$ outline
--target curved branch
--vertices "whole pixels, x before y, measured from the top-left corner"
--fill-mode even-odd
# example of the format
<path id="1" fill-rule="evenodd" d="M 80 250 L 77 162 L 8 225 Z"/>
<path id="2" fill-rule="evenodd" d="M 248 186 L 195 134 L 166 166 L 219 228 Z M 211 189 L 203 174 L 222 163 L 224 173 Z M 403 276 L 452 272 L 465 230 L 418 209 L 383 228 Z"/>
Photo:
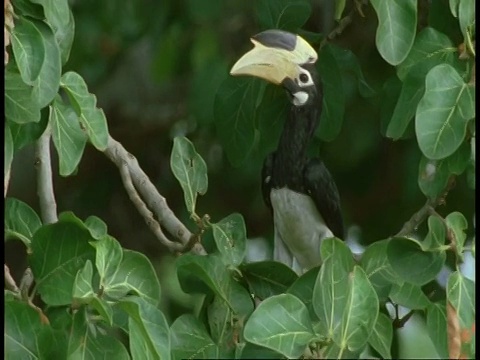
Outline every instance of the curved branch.
<path id="1" fill-rule="evenodd" d="M 49 124 L 44 132 L 37 141 L 35 147 L 35 154 L 36 158 L 35 165 L 37 169 L 37 193 L 39 197 L 40 209 L 41 217 L 44 224 L 50 224 L 58 221 L 57 210 L 57 206 L 54 193 L 53 185 L 51 161 L 50 150 L 50 144 L 51 130 Z"/>
<path id="2" fill-rule="evenodd" d="M 182 245 L 179 249 L 188 249 L 193 242 L 191 248 L 192 252 L 201 255 L 206 255 L 206 252 L 202 245 L 196 240 L 197 236 L 191 233 L 188 229 L 175 215 L 167 204 L 166 200 L 159 192 L 139 165 L 137 159 L 125 149 L 121 143 L 109 136 L 107 147 L 104 151 L 105 155 L 119 168 L 126 187 L 131 183 L 134 188 L 135 193 L 141 201 L 141 205 L 136 198 L 131 198 L 144 218 L 152 230 L 156 227 L 151 220 L 155 221 L 149 213 L 149 209 L 154 213 L 160 224 L 164 228 Z M 164 244 L 166 239 L 170 244 L 174 244 L 165 237 L 162 231 L 154 230 L 154 235 Z M 177 250 L 177 246 L 167 245 L 170 250 Z M 131 188 L 126 191 L 132 196 Z M 144 208 L 145 204 L 148 209 Z"/>

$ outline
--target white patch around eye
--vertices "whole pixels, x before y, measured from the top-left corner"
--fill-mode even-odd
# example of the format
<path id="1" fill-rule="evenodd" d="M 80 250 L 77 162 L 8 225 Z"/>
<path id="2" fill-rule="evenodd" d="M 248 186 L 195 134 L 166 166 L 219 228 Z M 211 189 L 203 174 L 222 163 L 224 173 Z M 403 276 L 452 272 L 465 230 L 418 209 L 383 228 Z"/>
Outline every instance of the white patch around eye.
<path id="1" fill-rule="evenodd" d="M 299 106 L 303 105 L 308 101 L 309 97 L 308 93 L 303 91 L 300 91 L 293 94 L 293 103 L 295 106 Z"/>
<path id="2" fill-rule="evenodd" d="M 296 78 L 296 83 L 297 83 L 299 87 L 305 87 L 314 85 L 312 78 L 310 74 L 307 70 L 301 69 L 297 79 Z M 303 77 L 304 79 L 306 75 L 307 78 L 306 81 L 302 81 L 301 78 Z"/>

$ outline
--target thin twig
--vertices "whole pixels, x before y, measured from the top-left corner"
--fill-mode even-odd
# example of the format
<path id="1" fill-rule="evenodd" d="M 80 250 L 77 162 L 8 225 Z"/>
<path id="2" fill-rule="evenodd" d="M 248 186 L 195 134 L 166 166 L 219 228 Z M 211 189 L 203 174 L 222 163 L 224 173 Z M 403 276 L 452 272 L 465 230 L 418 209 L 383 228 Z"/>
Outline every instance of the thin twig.
<path id="1" fill-rule="evenodd" d="M 57 210 L 57 206 L 54 194 L 50 150 L 50 144 L 51 130 L 49 124 L 36 143 L 35 148 L 37 175 L 37 193 L 39 198 L 41 217 L 44 224 L 54 223 L 58 221 Z"/>
<path id="2" fill-rule="evenodd" d="M 402 228 L 395 236 L 398 237 L 405 236 L 415 231 L 422 222 L 430 215 L 436 213 L 435 209 L 437 206 L 445 203 L 445 198 L 450 190 L 453 186 L 455 182 L 455 178 L 453 175 L 449 180 L 445 190 L 441 195 L 435 198 L 428 198 L 424 206 L 418 211 L 404 224 Z"/>
<path id="3" fill-rule="evenodd" d="M 131 201 L 132 201 L 139 212 L 145 220 L 147 224 L 154 234 L 160 241 L 164 245 L 172 251 L 180 251 L 184 248 L 180 243 L 176 243 L 171 241 L 166 237 L 161 228 L 159 223 L 155 219 L 152 212 L 149 210 L 144 202 L 138 194 L 132 182 L 131 176 L 125 162 L 123 166 L 119 167 L 120 172 L 123 183 Z"/>
<path id="4" fill-rule="evenodd" d="M 104 152 L 109 159 L 116 164 L 121 172 L 127 169 L 132 183 L 134 187 L 147 206 L 155 215 L 161 226 L 169 232 L 171 236 L 179 242 L 184 247 L 188 249 L 192 242 L 192 239 L 196 240 L 197 236 L 191 233 L 188 229 L 175 215 L 168 205 L 165 198 L 159 192 L 139 165 L 137 159 L 125 149 L 121 143 L 109 136 L 107 147 Z M 191 247 L 192 252 L 201 255 L 207 254 L 202 245 L 197 240 Z M 148 224 L 152 217 L 149 216 L 144 218 Z M 163 243 L 164 239 L 158 238 Z M 177 250 L 169 247 L 172 250 Z"/>

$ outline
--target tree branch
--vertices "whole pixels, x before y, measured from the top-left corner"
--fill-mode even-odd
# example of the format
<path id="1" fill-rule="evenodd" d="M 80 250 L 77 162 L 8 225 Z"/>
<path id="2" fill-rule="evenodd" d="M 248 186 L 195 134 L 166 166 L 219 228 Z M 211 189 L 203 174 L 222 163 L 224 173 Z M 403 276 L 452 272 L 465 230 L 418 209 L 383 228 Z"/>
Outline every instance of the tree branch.
<path id="1" fill-rule="evenodd" d="M 204 248 L 197 240 L 197 236 L 191 233 L 185 225 L 179 220 L 168 206 L 166 200 L 159 192 L 139 165 L 137 159 L 125 149 L 121 143 L 109 136 L 107 147 L 104 152 L 107 157 L 119 168 L 123 181 L 130 198 L 137 208 L 157 238 L 172 251 L 188 250 L 191 245 L 191 251 L 202 256 L 207 254 Z M 161 230 L 160 225 L 168 231 L 179 243 L 179 245 L 167 239 Z M 160 224 L 154 219 L 149 209 L 154 213 Z"/>
<path id="2" fill-rule="evenodd" d="M 57 210 L 57 206 L 54 194 L 51 163 L 50 148 L 50 144 L 51 130 L 48 124 L 44 132 L 36 142 L 35 149 L 36 160 L 35 165 L 37 169 L 37 193 L 39 198 L 41 217 L 44 224 L 50 224 L 58 221 Z"/>
<path id="3" fill-rule="evenodd" d="M 437 206 L 445 203 L 445 198 L 450 190 L 454 185 L 455 181 L 455 177 L 451 176 L 448 181 L 447 185 L 444 192 L 439 196 L 435 198 L 428 198 L 424 206 L 411 217 L 403 226 L 401 230 L 394 236 L 398 237 L 405 236 L 415 231 L 418 227 L 427 217 L 427 216 L 432 214 Z"/>

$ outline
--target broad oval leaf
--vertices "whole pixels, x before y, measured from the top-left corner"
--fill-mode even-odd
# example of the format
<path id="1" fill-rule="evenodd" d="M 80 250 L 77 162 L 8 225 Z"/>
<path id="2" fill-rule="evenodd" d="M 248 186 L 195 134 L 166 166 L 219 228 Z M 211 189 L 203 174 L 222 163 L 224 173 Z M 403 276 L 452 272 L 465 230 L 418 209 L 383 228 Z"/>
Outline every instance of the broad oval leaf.
<path id="1" fill-rule="evenodd" d="M 173 360 L 177 360 L 194 358 L 207 359 L 214 359 L 219 357 L 219 351 L 218 347 L 211 338 L 207 331 L 204 324 L 191 314 L 183 314 L 174 321 L 170 328 L 171 340 L 171 348 Z"/>
<path id="2" fill-rule="evenodd" d="M 349 275 L 348 294 L 348 299 L 345 305 L 344 311 L 339 332 L 334 332 L 333 340 L 342 348 L 347 348 L 352 351 L 362 350 L 371 335 L 379 313 L 379 301 L 375 291 L 362 268 L 356 265 L 353 270 Z"/>
<path id="3" fill-rule="evenodd" d="M 390 240 L 387 249 L 387 257 L 395 272 L 404 280 L 410 283 L 421 286 L 436 278 L 436 277 L 441 270 L 445 262 L 446 256 L 445 252 L 438 252 L 424 251 L 419 243 L 415 240 L 409 238 L 395 237 Z"/>
<path id="4" fill-rule="evenodd" d="M 427 330 L 430 338 L 440 358 L 447 359 L 449 358 L 448 353 L 447 323 L 446 314 L 446 309 L 445 302 L 441 303 L 434 303 L 430 305 L 427 309 L 426 314 L 426 320 Z"/>
<path id="5" fill-rule="evenodd" d="M 132 359 L 161 359 L 170 360 L 170 330 L 164 315 L 156 306 L 144 299 L 133 296 L 122 300 L 120 303 L 120 307 L 129 314 L 129 336 L 130 350 L 132 354 Z"/>
<path id="6" fill-rule="evenodd" d="M 288 288 L 287 292 L 295 296 L 303 302 L 307 307 L 309 311 L 310 316 L 313 321 L 318 319 L 313 306 L 313 297 L 316 281 L 321 267 L 314 267 L 309 270 L 295 280 L 292 285 Z"/>
<path id="7" fill-rule="evenodd" d="M 263 301 L 252 314 L 245 325 L 244 332 L 244 339 L 250 342 L 276 351 L 290 358 L 297 358 L 302 355 L 305 350 L 307 345 L 314 339 L 314 334 L 307 307 L 297 298 L 290 294 L 281 294 L 269 298 Z"/>
<path id="8" fill-rule="evenodd" d="M 449 275 L 447 283 L 447 299 L 455 309 L 458 315 L 460 322 L 460 328 L 470 330 L 475 323 L 475 283 L 461 274 L 460 272 L 456 271 Z"/>
<path id="9" fill-rule="evenodd" d="M 259 0 L 255 2 L 255 8 L 258 20 L 262 28 L 267 29 L 281 29 L 296 32 L 297 29 L 303 26 L 310 16 L 311 10 L 310 2 L 307 0 Z"/>
<path id="10" fill-rule="evenodd" d="M 444 63 L 453 63 L 454 54 L 457 50 L 453 44 L 449 37 L 433 28 L 427 27 L 420 32 L 416 37 L 412 48 L 407 57 L 397 68 L 397 76 L 403 81 L 405 80 L 408 74 L 423 78 L 427 74 L 430 69 L 439 64 Z"/>
<path id="11" fill-rule="evenodd" d="M 74 283 L 78 271 L 82 270 L 87 260 L 94 262 L 95 252 L 94 248 L 88 242 L 94 240 L 88 231 L 83 227 L 71 221 L 59 221 L 57 223 L 46 225 L 37 230 L 33 236 L 31 245 L 32 253 L 29 257 L 29 263 L 35 278 L 37 289 L 42 299 L 46 304 L 54 306 L 66 305 L 71 303 Z"/>
<path id="12" fill-rule="evenodd" d="M 69 96 L 72 105 L 80 118 L 80 121 L 85 129 L 91 142 L 98 150 L 103 151 L 106 149 L 108 141 L 108 128 L 104 112 L 96 106 L 97 99 L 95 95 L 89 93 L 87 86 L 83 78 L 78 74 L 74 72 L 68 72 L 62 75 L 60 84 L 62 88 L 64 88 Z"/>
<path id="13" fill-rule="evenodd" d="M 334 332 L 338 331 L 341 323 L 345 307 L 347 303 L 349 290 L 349 281 L 348 277 L 354 266 L 354 261 L 350 250 L 346 244 L 338 239 L 334 238 L 330 238 L 322 241 L 321 248 L 321 253 L 323 262 L 315 284 L 313 295 L 313 307 L 322 325 L 323 336 L 332 337 Z"/>
<path id="14" fill-rule="evenodd" d="M 180 284 L 183 290 L 188 293 L 192 293 L 206 292 L 206 287 L 222 298 L 230 307 L 235 314 L 245 316 L 251 313 L 253 309 L 252 299 L 248 291 L 233 278 L 233 274 L 222 261 L 217 254 L 211 254 L 204 256 L 189 254 L 183 254 L 177 261 L 177 271 Z"/>
<path id="15" fill-rule="evenodd" d="M 430 305 L 430 301 L 426 295 L 423 292 L 420 286 L 404 282 L 402 285 L 394 284 L 392 288 L 390 295 L 391 300 L 396 304 L 400 305 L 413 310 L 423 310 Z"/>
<path id="16" fill-rule="evenodd" d="M 82 303 L 89 303 L 95 296 L 95 295 L 92 283 L 93 273 L 93 266 L 91 261 L 87 260 L 83 268 L 77 272 L 74 283 L 73 290 L 73 298 L 75 304 Z"/>
<path id="17" fill-rule="evenodd" d="M 45 58 L 39 75 L 32 84 L 33 88 L 32 95 L 37 104 L 42 108 L 48 105 L 53 100 L 59 89 L 62 68 L 61 67 L 61 58 L 59 48 L 54 36 L 53 31 L 49 25 L 42 21 L 36 20 L 32 22 L 41 34 L 45 49 Z"/>
<path id="18" fill-rule="evenodd" d="M 123 259 L 123 251 L 119 242 L 111 236 L 107 235 L 97 241 L 93 241 L 91 244 L 96 250 L 96 257 L 95 264 L 98 271 L 100 284 L 101 287 L 108 289 L 114 279 L 116 273 Z"/>
<path id="19" fill-rule="evenodd" d="M 170 160 L 170 165 L 173 173 L 179 182 L 183 190 L 184 194 L 185 202 L 187 209 L 190 213 L 195 213 L 197 194 L 205 195 L 208 187 L 207 167 L 204 160 L 196 151 L 193 144 L 186 137 L 175 137 Z"/>
<path id="20" fill-rule="evenodd" d="M 474 86 L 466 84 L 454 68 L 447 64 L 441 64 L 430 70 L 426 78 L 426 84 L 425 93 L 417 108 L 416 117 L 416 133 L 419 146 L 424 155 L 430 159 L 441 159 L 453 154 L 463 141 L 465 136 L 468 121 L 475 116 Z"/>
<path id="21" fill-rule="evenodd" d="M 393 329 L 392 320 L 386 315 L 380 312 L 379 314 L 372 333 L 368 341 L 371 346 L 380 354 L 383 359 L 391 359 L 391 349 L 393 337 Z"/>
<path id="22" fill-rule="evenodd" d="M 397 65 L 403 61 L 407 56 L 412 46 L 415 36 L 417 21 L 417 5 L 416 0 L 371 0 L 372 5 L 376 11 L 379 23 L 376 35 L 376 45 L 381 55 L 386 61 L 392 65 Z"/>
<path id="23" fill-rule="evenodd" d="M 33 122 L 39 122 L 41 117 L 40 111 L 41 107 L 36 102 L 33 97 L 33 88 L 25 83 L 19 74 L 11 71 L 7 68 L 5 72 L 5 80 L 4 84 L 5 94 L 5 117 L 7 121 L 19 124 L 25 124 Z"/>
<path id="24" fill-rule="evenodd" d="M 222 256 L 222 260 L 224 260 L 227 265 L 239 266 L 242 262 L 246 253 L 246 229 L 244 220 L 241 214 L 236 213 L 228 216 L 221 220 L 220 222 L 212 224 L 213 234 L 217 247 Z"/>
<path id="25" fill-rule="evenodd" d="M 446 159 L 436 160 L 432 160 L 422 155 L 419 165 L 418 184 L 421 191 L 428 197 L 434 198 L 442 194 L 447 185 L 450 174 L 448 170 L 448 162 Z"/>
<path id="26" fill-rule="evenodd" d="M 429 230 L 426 237 L 422 243 L 422 247 L 424 250 L 435 251 L 445 251 L 446 249 L 444 248 L 446 236 L 446 230 L 445 225 L 443 219 L 441 219 L 437 216 L 433 215 L 428 218 L 428 226 Z"/>
<path id="27" fill-rule="evenodd" d="M 391 289 L 392 285 L 400 281 L 400 280 L 389 262 L 386 253 L 388 244 L 390 239 L 378 241 L 368 246 L 361 258 L 361 265 L 367 275 L 370 282 L 374 288 L 380 301 L 386 301 Z"/>
<path id="28" fill-rule="evenodd" d="M 52 131 L 52 138 L 59 157 L 59 172 L 61 176 L 67 176 L 72 174 L 76 169 L 82 157 L 87 139 L 86 135 L 81 129 L 77 114 L 71 107 L 63 103 L 60 97 L 57 97 L 50 107 L 50 124 Z"/>
<path id="29" fill-rule="evenodd" d="M 240 78 L 228 77 L 222 83 L 219 88 L 215 99 L 214 108 L 214 113 L 216 128 L 222 145 L 230 162 L 235 166 L 241 165 L 246 159 L 253 148 L 255 141 L 255 134 L 257 119 L 257 106 L 263 94 L 265 83 L 258 79 Z"/>
<path id="30" fill-rule="evenodd" d="M 34 210 L 27 204 L 15 198 L 6 198 L 5 203 L 5 217 L 4 219 L 6 240 L 12 237 L 20 239 L 29 249 L 34 234 L 42 225 L 40 218 Z"/>
<path id="31" fill-rule="evenodd" d="M 265 299 L 271 296 L 280 294 L 285 292 L 298 278 L 297 274 L 289 267 L 282 263 L 274 261 L 262 261 L 245 264 L 241 268 L 242 274 L 249 286 L 251 292 L 260 299 Z"/>
<path id="32" fill-rule="evenodd" d="M 45 53 L 45 45 L 40 31 L 32 22 L 23 17 L 19 17 L 15 22 L 15 26 L 12 30 L 11 37 L 12 48 L 19 71 L 24 82 L 30 85 L 38 78 L 43 65 L 46 60 Z"/>

